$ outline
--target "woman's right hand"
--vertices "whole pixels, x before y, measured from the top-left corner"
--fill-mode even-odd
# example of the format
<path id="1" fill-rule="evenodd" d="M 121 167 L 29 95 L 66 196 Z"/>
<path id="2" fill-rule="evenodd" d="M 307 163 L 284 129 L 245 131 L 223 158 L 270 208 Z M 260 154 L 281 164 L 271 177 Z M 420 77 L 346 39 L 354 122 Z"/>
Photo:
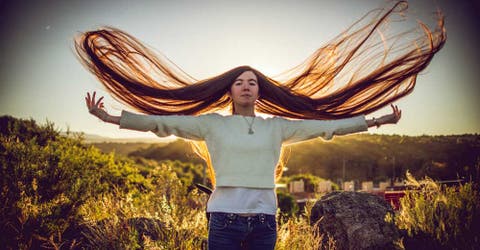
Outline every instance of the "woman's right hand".
<path id="1" fill-rule="evenodd" d="M 95 99 L 96 92 L 94 91 L 92 97 L 89 92 L 87 92 L 87 96 L 85 98 L 86 104 L 88 109 L 91 114 L 97 117 L 103 121 L 107 121 L 109 116 L 109 114 L 105 111 L 104 107 L 104 103 L 102 101 L 104 97 L 100 97 L 96 102 Z"/>

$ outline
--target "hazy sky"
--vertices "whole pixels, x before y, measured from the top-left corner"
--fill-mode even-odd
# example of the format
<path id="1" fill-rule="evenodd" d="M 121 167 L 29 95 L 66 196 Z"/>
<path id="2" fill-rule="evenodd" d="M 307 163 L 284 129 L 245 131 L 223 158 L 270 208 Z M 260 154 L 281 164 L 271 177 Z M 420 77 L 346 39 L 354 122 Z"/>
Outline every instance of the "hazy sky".
<path id="1" fill-rule="evenodd" d="M 0 1 L 0 115 L 6 114 L 21 118 L 32 118 L 41 123 L 47 120 L 54 122 L 57 128 L 115 137 L 148 136 L 144 133 L 120 130 L 114 125 L 103 123 L 88 113 L 83 99 L 86 92 L 96 90 L 106 96 L 99 81 L 80 64 L 75 55 L 73 47 L 73 38 L 80 32 L 95 29 L 103 25 L 113 26 L 124 30 L 165 55 L 188 73 L 198 79 L 211 76 L 240 65 L 250 65 L 270 75 L 276 74 L 295 66 L 371 9 L 384 6 L 388 2 L 379 0 L 253 1 L 210 1 L 206 0 L 178 1 L 87 1 L 83 0 L 17 1 Z M 371 133 L 422 135 L 480 133 L 480 102 L 478 96 L 480 92 L 479 74 L 480 66 L 478 24 L 480 8 L 473 0 L 419 0 L 410 1 L 409 13 L 432 25 L 436 5 L 446 14 L 447 44 L 435 57 L 427 69 L 420 74 L 414 92 L 396 103 L 403 111 L 403 117 L 396 126 L 386 126 L 379 129 L 370 129 Z M 122 106 L 107 96 L 106 107 L 113 114 L 120 114 Z M 387 108 L 373 115 L 377 116 L 391 112 Z"/>

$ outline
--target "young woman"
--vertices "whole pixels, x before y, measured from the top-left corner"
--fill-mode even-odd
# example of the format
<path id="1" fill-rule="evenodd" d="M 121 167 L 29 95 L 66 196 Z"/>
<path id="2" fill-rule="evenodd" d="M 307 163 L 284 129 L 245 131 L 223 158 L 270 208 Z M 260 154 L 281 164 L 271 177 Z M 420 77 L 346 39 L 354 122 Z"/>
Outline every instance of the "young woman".
<path id="1" fill-rule="evenodd" d="M 133 37 L 118 29 L 108 28 L 84 33 L 76 44 L 77 51 L 84 64 L 97 76 L 114 97 L 143 114 L 122 111 L 121 116 L 114 116 L 107 113 L 101 98 L 96 99 L 96 93 L 87 93 L 85 100 L 90 113 L 104 121 L 118 125 L 122 128 L 143 131 L 151 131 L 161 137 L 172 135 L 192 140 L 205 142 L 208 151 L 205 156 L 214 190 L 207 204 L 207 210 L 210 214 L 208 243 L 210 249 L 274 249 L 276 238 L 275 214 L 277 209 L 274 187 L 275 181 L 281 174 L 279 163 L 282 145 L 320 137 L 330 140 L 333 136 L 365 131 L 370 127 L 397 123 L 401 116 L 401 111 L 392 104 L 392 113 L 378 118 L 365 119 L 365 115 L 379 109 L 408 94 L 413 90 L 417 74 L 426 67 L 435 54 L 444 44 L 446 37 L 441 16 L 437 30 L 431 31 L 423 25 L 425 33 L 408 46 L 398 42 L 402 34 L 388 37 L 373 35 L 383 30 L 387 17 L 404 9 L 406 3 L 400 2 L 393 7 L 375 18 L 369 23 L 360 27 L 353 26 L 326 46 L 319 49 L 303 64 L 285 73 L 283 81 L 275 80 L 248 66 L 241 66 L 214 77 L 198 81 L 183 72 L 165 58 L 157 57 Z M 213 112 L 231 107 L 231 115 L 221 115 Z M 270 118 L 258 117 L 256 111 L 274 116 Z M 385 46 L 391 39 L 395 41 L 395 47 Z M 382 54 L 375 53 L 380 49 Z"/>

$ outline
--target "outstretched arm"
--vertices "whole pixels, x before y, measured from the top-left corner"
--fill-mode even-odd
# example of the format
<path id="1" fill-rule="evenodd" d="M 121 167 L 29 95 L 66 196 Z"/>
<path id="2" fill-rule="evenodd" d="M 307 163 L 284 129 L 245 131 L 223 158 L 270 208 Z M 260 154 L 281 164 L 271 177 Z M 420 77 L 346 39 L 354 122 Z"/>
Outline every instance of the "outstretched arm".
<path id="1" fill-rule="evenodd" d="M 401 117 L 401 112 L 396 105 L 391 104 L 391 105 L 393 112 L 390 114 L 379 117 L 381 118 L 375 119 L 377 118 L 368 119 L 366 120 L 368 127 L 371 127 L 376 126 L 377 128 L 384 124 L 396 124 L 399 120 Z"/>
<path id="2" fill-rule="evenodd" d="M 279 118 L 277 118 L 281 126 L 282 142 L 288 144 L 306 140 L 318 137 L 321 137 L 327 140 L 332 139 L 333 136 L 344 135 L 358 132 L 367 131 L 369 127 L 375 126 L 379 127 L 380 125 L 392 123 L 393 124 L 397 123 L 401 116 L 401 112 L 397 106 L 391 105 L 393 110 L 392 114 L 385 115 L 377 119 L 374 118 L 366 120 L 364 115 L 349 118 L 334 120 L 290 120 Z"/>
<path id="3" fill-rule="evenodd" d="M 165 137 L 170 135 L 174 135 L 182 138 L 194 140 L 204 140 L 210 129 L 210 124 L 216 122 L 216 116 L 214 115 L 186 116 L 188 115 L 154 115 L 136 114 L 123 110 L 121 116 L 110 116 L 104 108 L 103 97 L 101 97 L 97 100 L 94 99 L 96 94 L 94 91 L 92 96 L 88 92 L 85 100 L 90 113 L 103 121 L 119 125 L 119 128 L 123 129 L 127 129 L 145 132 L 150 131 L 161 137 Z"/>
<path id="4" fill-rule="evenodd" d="M 107 113 L 107 112 L 104 108 L 104 104 L 102 101 L 104 97 L 100 97 L 96 102 L 95 98 L 96 92 L 94 91 L 92 97 L 89 92 L 87 92 L 87 96 L 85 98 L 86 104 L 88 109 L 91 114 L 97 117 L 101 120 L 105 122 L 107 122 L 119 125 L 120 123 L 120 116 L 113 116 Z"/>

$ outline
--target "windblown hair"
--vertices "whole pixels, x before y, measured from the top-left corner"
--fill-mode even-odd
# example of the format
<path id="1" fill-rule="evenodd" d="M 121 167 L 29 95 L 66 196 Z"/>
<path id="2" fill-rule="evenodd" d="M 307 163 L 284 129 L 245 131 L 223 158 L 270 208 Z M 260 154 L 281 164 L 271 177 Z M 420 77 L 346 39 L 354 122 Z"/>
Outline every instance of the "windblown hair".
<path id="1" fill-rule="evenodd" d="M 409 94 L 414 88 L 418 74 L 427 67 L 433 57 L 443 46 L 446 40 L 443 14 L 437 12 L 437 26 L 433 31 L 420 21 L 416 29 L 395 32 L 391 25 L 401 23 L 407 19 L 402 16 L 408 7 L 406 1 L 399 1 L 388 9 L 377 9 L 370 12 L 327 44 L 316 51 L 304 62 L 274 78 L 268 77 L 252 67 L 244 66 L 237 67 L 217 76 L 202 80 L 197 80 L 190 76 L 162 55 L 154 53 L 134 37 L 116 28 L 108 27 L 84 33 L 76 39 L 75 48 L 83 64 L 97 76 L 114 98 L 126 104 L 137 111 L 147 114 L 166 115 L 176 114 L 195 115 L 227 109 L 231 103 L 231 99 L 227 94 L 235 79 L 242 73 L 249 70 L 254 72 L 258 79 L 260 96 L 256 104 L 256 112 L 298 119 L 336 119 L 371 113 Z"/>

